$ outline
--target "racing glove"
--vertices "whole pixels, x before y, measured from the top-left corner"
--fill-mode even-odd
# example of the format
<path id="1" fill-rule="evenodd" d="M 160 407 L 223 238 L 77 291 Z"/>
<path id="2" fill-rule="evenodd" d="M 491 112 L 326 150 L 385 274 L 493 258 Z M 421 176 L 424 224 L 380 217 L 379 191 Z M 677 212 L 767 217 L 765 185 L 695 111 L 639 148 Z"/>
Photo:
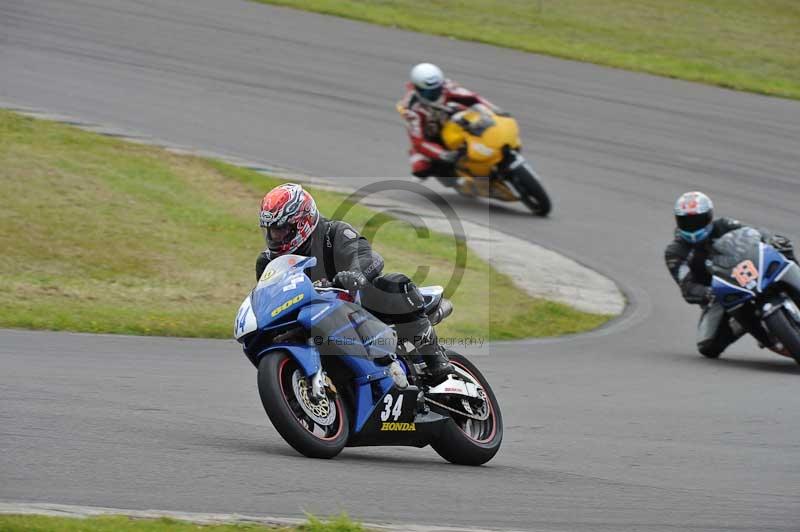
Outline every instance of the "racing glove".
<path id="1" fill-rule="evenodd" d="M 713 300 L 713 292 L 711 288 L 702 284 L 692 281 L 689 275 L 680 284 L 682 294 L 686 302 L 690 304 L 697 304 L 703 306 L 709 305 Z"/>
<path id="2" fill-rule="evenodd" d="M 341 271 L 334 276 L 333 283 L 336 286 L 349 291 L 355 291 L 362 288 L 368 284 L 367 279 L 363 273 L 359 271 Z"/>
<path id="3" fill-rule="evenodd" d="M 443 162 L 453 164 L 457 161 L 460 156 L 460 152 L 456 151 L 444 151 L 439 154 L 438 159 Z"/>
<path id="4" fill-rule="evenodd" d="M 783 255 L 790 260 L 795 261 L 794 250 L 792 242 L 787 238 L 781 235 L 774 235 L 766 242 L 770 245 Z"/>

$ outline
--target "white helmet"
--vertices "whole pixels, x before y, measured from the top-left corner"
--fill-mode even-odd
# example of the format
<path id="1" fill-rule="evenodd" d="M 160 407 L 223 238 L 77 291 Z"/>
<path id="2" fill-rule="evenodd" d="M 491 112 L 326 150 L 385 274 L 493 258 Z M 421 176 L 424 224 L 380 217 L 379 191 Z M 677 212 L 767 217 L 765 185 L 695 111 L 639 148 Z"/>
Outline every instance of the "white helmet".
<path id="1" fill-rule="evenodd" d="M 411 81 L 415 88 L 417 94 L 424 103 L 435 103 L 440 99 L 443 91 L 445 78 L 441 69 L 435 65 L 430 63 L 420 63 L 413 67 L 410 73 Z"/>

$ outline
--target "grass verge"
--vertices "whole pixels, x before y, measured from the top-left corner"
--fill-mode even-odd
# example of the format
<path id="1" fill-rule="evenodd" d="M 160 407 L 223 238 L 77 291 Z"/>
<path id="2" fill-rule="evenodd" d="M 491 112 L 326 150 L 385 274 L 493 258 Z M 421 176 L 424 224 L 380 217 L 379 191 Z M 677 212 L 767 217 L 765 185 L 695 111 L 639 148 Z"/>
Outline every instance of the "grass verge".
<path id="1" fill-rule="evenodd" d="M 135 144 L 0 110 L 0 326 L 105 333 L 230 338 L 236 308 L 255 282 L 254 261 L 264 242 L 257 226 L 257 207 L 263 193 L 281 181 L 213 160 L 172 154 L 159 148 Z M 442 336 L 505 339 L 582 332 L 604 323 L 609 317 L 579 312 L 567 306 L 530 297 L 517 290 L 509 279 L 469 252 L 462 283 L 452 296 L 457 312 L 439 328 Z M 419 283 L 445 284 L 453 269 L 457 244 L 439 233 L 419 240 L 411 227 L 392 218 L 375 233 L 374 244 L 387 260 L 386 271 L 416 272 L 418 265 L 429 265 L 429 272 L 414 279 Z M 346 218 L 358 228 L 386 217 L 356 204 Z M 333 213 L 343 201 L 344 195 L 311 189 L 323 213 Z"/>
<path id="2" fill-rule="evenodd" d="M 294 527 L 270 527 L 253 524 L 203 525 L 168 518 L 152 519 L 134 519 L 123 516 L 105 516 L 86 518 L 55 517 L 32 515 L 0 515 L 0 529 L 4 532 L 366 532 L 363 527 L 344 516 L 340 516 L 329 520 L 320 520 L 310 516 L 308 523 Z"/>
<path id="3" fill-rule="evenodd" d="M 502 2 L 490 0 L 257 0 L 266 3 L 275 4 L 427 33 L 436 34 L 577 60 L 783 97 L 800 98 L 800 3 L 795 0 L 506 0 Z"/>

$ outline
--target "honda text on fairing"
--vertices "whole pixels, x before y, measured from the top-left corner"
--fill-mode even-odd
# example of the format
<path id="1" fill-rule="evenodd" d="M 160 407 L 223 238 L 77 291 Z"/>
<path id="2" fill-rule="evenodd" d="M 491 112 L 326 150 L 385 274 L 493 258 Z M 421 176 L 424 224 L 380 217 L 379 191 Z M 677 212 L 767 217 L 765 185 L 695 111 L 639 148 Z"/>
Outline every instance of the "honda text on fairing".
<path id="1" fill-rule="evenodd" d="M 482 103 L 464 109 L 455 104 L 443 110 L 451 114 L 442 127 L 441 136 L 443 146 L 459 155 L 454 164 L 456 177 L 436 177 L 445 186 L 456 188 L 462 195 L 491 198 L 510 202 L 521 201 L 537 216 L 547 216 L 552 209 L 551 201 L 538 176 L 530 164 L 520 153 L 522 145 L 516 120 L 512 117 L 499 114 Z M 407 111 L 399 105 L 397 111 L 403 114 Z"/>
<path id="2" fill-rule="evenodd" d="M 241 305 L 234 324 L 234 336 L 243 346 L 245 355 L 258 370 L 258 389 L 264 409 L 278 432 L 296 450 L 309 457 L 330 458 L 340 453 L 345 446 L 397 445 L 423 447 L 429 444 L 444 458 L 456 464 L 479 465 L 491 459 L 500 447 L 503 431 L 501 413 L 493 392 L 479 370 L 463 356 L 453 352 L 447 352 L 456 371 L 434 386 L 425 385 L 404 346 L 398 344 L 395 330 L 359 306 L 359 293 L 335 288 L 323 282 L 313 283 L 303 271 L 316 265 L 316 258 L 285 254 L 270 262 L 256 286 Z M 453 310 L 440 287 L 422 287 L 426 313 L 444 318 Z"/>
<path id="3" fill-rule="evenodd" d="M 763 242 L 761 233 L 749 226 L 725 234 L 713 244 L 711 258 L 705 263 L 712 276 L 712 288 L 715 300 L 723 306 L 734 324 L 747 323 L 764 329 L 759 331 L 747 330 L 755 336 L 769 339 L 772 345 L 765 346 L 780 354 L 791 357 L 800 362 L 800 268 L 770 245 Z"/>

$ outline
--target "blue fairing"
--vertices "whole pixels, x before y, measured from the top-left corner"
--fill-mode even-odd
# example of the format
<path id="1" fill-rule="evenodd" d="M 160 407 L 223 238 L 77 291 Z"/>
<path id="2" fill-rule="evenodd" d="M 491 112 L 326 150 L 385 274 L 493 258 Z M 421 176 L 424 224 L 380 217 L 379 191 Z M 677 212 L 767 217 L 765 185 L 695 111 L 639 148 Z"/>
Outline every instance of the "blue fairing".
<path id="1" fill-rule="evenodd" d="M 306 376 L 310 376 L 314 374 L 319 370 L 321 363 L 319 351 L 315 347 L 309 346 L 305 346 L 294 344 L 272 344 L 258 353 L 255 359 L 259 360 L 270 353 L 277 350 L 288 351 L 291 356 L 297 361 Z"/>
<path id="2" fill-rule="evenodd" d="M 259 328 L 266 328 L 275 323 L 283 320 L 301 307 L 317 300 L 318 296 L 309 278 L 300 271 L 295 270 L 280 274 L 278 278 L 266 285 L 257 286 L 253 291 L 251 298 L 253 311 L 256 317 Z M 275 311 L 280 307 L 284 307 L 281 311 Z M 288 303 L 295 300 L 295 303 Z"/>
<path id="3" fill-rule="evenodd" d="M 760 285 L 760 290 L 763 291 L 774 282 L 791 263 L 780 253 L 771 246 L 763 245 L 763 254 L 762 275 Z"/>
<path id="4" fill-rule="evenodd" d="M 344 355 L 338 357 L 352 372 L 354 377 L 355 413 L 355 431 L 361 430 L 378 404 L 374 402 L 373 386 L 377 386 L 382 397 L 394 384 L 386 365 L 378 365 L 370 359 L 365 357 Z M 310 329 L 343 304 L 339 299 L 304 306 L 298 315 L 297 320 L 306 330 Z M 336 331 L 331 331 L 329 338 L 336 337 Z"/>
<path id="5" fill-rule="evenodd" d="M 284 256 L 276 259 L 273 270 L 266 271 L 250 296 L 243 304 L 237 317 L 235 331 L 243 331 L 251 309 L 257 324 L 257 331 L 236 336 L 244 345 L 249 357 L 256 365 L 264 357 L 278 350 L 288 352 L 297 362 L 306 376 L 312 376 L 322 367 L 321 350 L 314 344 L 305 345 L 294 343 L 279 343 L 259 346 L 258 335 L 269 331 L 298 325 L 308 331 L 317 326 L 332 312 L 344 304 L 333 292 L 318 293 L 310 279 L 302 270 L 316 264 L 316 258 L 307 258 Z M 350 356 L 349 349 L 337 356 L 349 369 L 353 376 L 352 389 L 355 402 L 355 432 L 360 431 L 393 385 L 393 380 L 386 365 L 377 365 L 369 356 Z M 335 339 L 341 331 L 331 330 L 324 333 Z M 365 344 L 376 350 L 374 338 Z M 346 326 L 351 327 L 359 326 L 359 321 Z M 247 337 L 253 339 L 250 343 L 243 341 Z"/>
<path id="6" fill-rule="evenodd" d="M 713 276 L 712 287 L 716 298 L 725 308 L 731 308 L 741 304 L 755 297 L 757 292 L 763 292 L 776 281 L 787 268 L 792 264 L 780 253 L 771 246 L 766 244 L 759 244 L 760 259 L 758 269 L 759 281 L 757 286 L 752 286 L 753 291 L 728 282 L 717 276 Z"/>
<path id="7" fill-rule="evenodd" d="M 303 307 L 298 315 L 298 322 L 307 330 L 312 328 L 317 323 L 342 304 L 341 300 L 331 299 L 332 300 L 309 305 Z"/>
<path id="8" fill-rule="evenodd" d="M 714 293 L 715 299 L 721 303 L 726 308 L 734 307 L 752 299 L 755 295 L 752 291 L 738 287 L 726 282 L 715 275 L 712 280 L 712 288 Z"/>

